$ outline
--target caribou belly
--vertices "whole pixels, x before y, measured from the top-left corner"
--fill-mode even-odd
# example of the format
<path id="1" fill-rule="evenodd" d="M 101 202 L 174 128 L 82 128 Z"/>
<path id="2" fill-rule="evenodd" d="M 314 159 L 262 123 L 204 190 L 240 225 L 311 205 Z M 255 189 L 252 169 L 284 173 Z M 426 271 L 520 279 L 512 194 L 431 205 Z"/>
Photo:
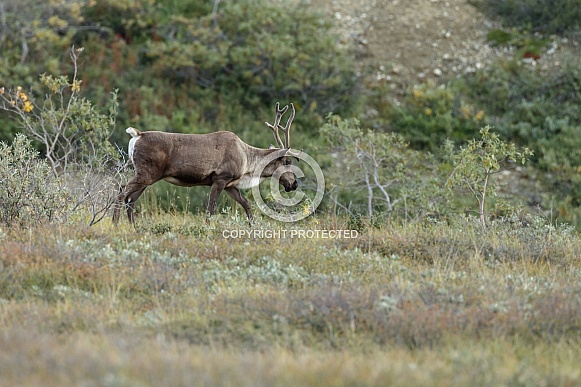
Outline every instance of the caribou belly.
<path id="1" fill-rule="evenodd" d="M 243 189 L 247 189 L 255 187 L 259 185 L 260 183 L 264 178 L 260 177 L 256 177 L 252 176 L 244 175 L 234 184 L 232 185 L 236 187 L 236 188 Z"/>

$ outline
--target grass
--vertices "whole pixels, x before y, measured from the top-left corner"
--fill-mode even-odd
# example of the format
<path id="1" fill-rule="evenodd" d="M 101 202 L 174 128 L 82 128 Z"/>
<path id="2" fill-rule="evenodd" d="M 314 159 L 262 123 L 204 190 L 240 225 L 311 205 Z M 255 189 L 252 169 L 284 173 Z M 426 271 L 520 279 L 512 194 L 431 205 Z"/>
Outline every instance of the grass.
<path id="1" fill-rule="evenodd" d="M 106 222 L 89 228 L 72 225 L 45 225 L 30 229 L 2 230 L 0 238 L 0 386 L 73 385 L 101 386 L 192 385 L 497 385 L 578 385 L 581 381 L 578 359 L 581 355 L 581 239 L 571 229 L 551 227 L 534 220 L 528 223 L 497 221 L 484 233 L 476 221 L 461 218 L 448 223 L 394 224 L 378 229 L 366 226 L 356 238 L 342 239 L 302 238 L 225 238 L 226 231 L 249 230 L 245 220 L 231 213 L 215 217 L 208 227 L 200 215 L 157 215 L 139 220 L 138 232 L 124 224 L 117 228 Z M 254 230 L 328 230 L 345 229 L 348 221 L 322 216 L 292 226 L 259 219 Z"/>

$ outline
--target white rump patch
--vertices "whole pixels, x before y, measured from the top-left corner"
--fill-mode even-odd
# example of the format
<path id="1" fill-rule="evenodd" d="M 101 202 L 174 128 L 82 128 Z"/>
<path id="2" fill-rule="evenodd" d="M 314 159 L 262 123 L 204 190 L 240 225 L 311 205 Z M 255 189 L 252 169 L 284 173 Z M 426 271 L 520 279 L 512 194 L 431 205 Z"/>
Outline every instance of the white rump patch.
<path id="1" fill-rule="evenodd" d="M 130 141 L 129 142 L 128 149 L 129 157 L 132 163 L 134 164 L 134 159 L 133 159 L 135 147 L 135 145 L 137 141 L 141 137 L 132 137 Z M 127 130 L 132 129 L 134 128 L 130 128 Z"/>
<path id="2" fill-rule="evenodd" d="M 261 177 L 257 177 L 245 175 L 243 175 L 234 186 L 241 189 L 247 189 L 255 187 L 259 185 L 262 180 L 264 180 L 265 179 Z"/>

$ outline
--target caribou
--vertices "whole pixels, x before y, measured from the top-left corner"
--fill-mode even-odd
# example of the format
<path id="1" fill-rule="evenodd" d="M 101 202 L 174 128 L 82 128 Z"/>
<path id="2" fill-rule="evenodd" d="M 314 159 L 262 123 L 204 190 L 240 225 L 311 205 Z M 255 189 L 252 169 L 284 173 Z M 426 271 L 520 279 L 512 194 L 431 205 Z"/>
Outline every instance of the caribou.
<path id="1" fill-rule="evenodd" d="M 292 169 L 290 156 L 294 155 L 290 148 L 290 129 L 296 112 L 292 102 L 290 115 L 284 127 L 279 123 L 288 108 L 288 104 L 281 109 L 278 101 L 275 106 L 275 118 L 273 124 L 264 122 L 273 132 L 277 145 L 264 149 L 248 145 L 232 132 L 222 131 L 205 134 L 184 134 L 155 131 L 140 131 L 132 126 L 125 130 L 131 136 L 128 149 L 129 157 L 134 167 L 135 175 L 127 184 L 121 187 L 113 213 L 113 223 L 118 224 L 121 209 L 124 202 L 129 222 L 134 225 L 134 204 L 147 187 L 161 180 L 183 187 L 202 186 L 211 186 L 206 215 L 209 217 L 215 212 L 219 195 L 224 191 L 243 207 L 250 222 L 253 218 L 249 201 L 241 194 L 240 189 L 247 189 L 258 185 L 263 179 L 279 175 L 279 182 L 287 192 L 297 190 L 298 184 Z M 261 161 L 267 157 L 272 160 L 265 166 L 261 165 Z M 280 138 L 279 129 L 284 133 L 285 142 Z"/>

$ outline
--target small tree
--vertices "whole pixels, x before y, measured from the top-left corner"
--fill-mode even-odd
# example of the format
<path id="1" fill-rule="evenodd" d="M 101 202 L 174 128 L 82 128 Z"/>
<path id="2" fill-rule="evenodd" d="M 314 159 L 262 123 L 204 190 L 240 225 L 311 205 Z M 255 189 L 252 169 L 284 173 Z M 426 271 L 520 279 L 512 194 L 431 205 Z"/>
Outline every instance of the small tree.
<path id="1" fill-rule="evenodd" d="M 73 48 L 70 53 L 73 66 L 72 81 L 65 76 L 54 77 L 44 74 L 39 77 L 46 90 L 44 101 L 37 101 L 31 92 L 26 92 L 19 86 L 11 90 L 0 89 L 0 109 L 12 113 L 22 127 L 24 135 L 38 143 L 54 175 L 61 177 L 63 181 L 75 194 L 74 210 L 82 207 L 89 210 L 90 216 L 88 223 L 92 225 L 102 219 L 114 201 L 115 186 L 119 184 L 119 175 L 124 169 L 124 163 L 119 163 L 117 150 L 109 141 L 115 122 L 118 104 L 116 91 L 112 93 L 108 114 L 102 114 L 86 99 L 80 96 L 81 82 L 78 78 L 78 56 L 83 50 Z"/>
<path id="2" fill-rule="evenodd" d="M 479 218 L 483 228 L 486 228 L 486 212 L 487 198 L 490 194 L 495 192 L 495 187 L 491 178 L 510 162 L 520 161 L 524 165 L 528 156 L 532 156 L 533 152 L 527 148 L 520 148 L 513 144 L 508 144 L 500 139 L 498 135 L 492 132 L 490 125 L 480 129 L 481 139 L 471 139 L 467 145 L 455 151 L 453 142 L 449 141 L 445 144 L 445 150 L 448 160 L 455 166 L 446 183 L 446 188 L 453 189 L 457 187 L 468 189 L 477 203 Z"/>
<path id="3" fill-rule="evenodd" d="M 78 78 L 78 56 L 83 50 L 73 48 L 70 53 L 73 66 L 73 74 L 70 83 L 66 76 L 54 77 L 50 75 L 42 74 L 39 79 L 46 90 L 44 101 L 37 102 L 32 94 L 26 92 L 19 86 L 13 90 L 6 93 L 3 87 L 0 91 L 0 109 L 13 113 L 18 120 L 27 136 L 41 144 L 45 156 L 56 175 L 69 172 L 69 165 L 100 165 L 116 156 L 116 150 L 108 140 L 114 127 L 118 104 L 116 92 L 112 93 L 109 115 L 100 114 L 90 102 L 80 96 L 81 82 Z"/>
<path id="4" fill-rule="evenodd" d="M 385 208 L 385 218 L 388 222 L 396 205 L 408 197 L 421 195 L 428 183 L 424 178 L 419 176 L 426 165 L 419 153 L 407 148 L 407 144 L 402 136 L 396 133 L 377 132 L 370 130 L 363 130 L 359 128 L 359 122 L 355 119 L 344 120 L 337 116 L 331 115 L 321 131 L 332 147 L 331 154 L 333 156 L 332 167 L 328 169 L 329 181 L 336 183 L 336 187 L 348 195 L 350 201 L 356 200 L 358 193 L 362 192 L 365 199 L 367 213 L 370 218 L 374 218 L 374 208 L 378 203 Z M 328 195 L 336 204 L 348 210 L 336 196 Z"/>

